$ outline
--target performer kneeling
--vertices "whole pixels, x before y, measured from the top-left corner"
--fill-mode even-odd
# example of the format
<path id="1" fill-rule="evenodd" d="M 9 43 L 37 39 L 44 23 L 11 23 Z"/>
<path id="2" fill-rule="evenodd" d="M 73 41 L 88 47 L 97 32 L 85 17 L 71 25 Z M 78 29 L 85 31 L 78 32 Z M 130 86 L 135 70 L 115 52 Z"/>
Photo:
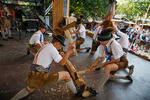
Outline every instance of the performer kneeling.
<path id="1" fill-rule="evenodd" d="M 38 49 L 45 45 L 45 44 L 49 44 L 49 42 L 45 41 L 44 40 L 43 34 L 44 34 L 46 30 L 46 26 L 42 24 L 40 25 L 40 29 L 32 35 L 32 36 L 29 41 L 29 44 L 27 49 L 27 53 L 29 56 L 30 52 L 35 56 L 38 51 Z"/>
<path id="2" fill-rule="evenodd" d="M 11 100 L 17 100 L 22 98 L 33 92 L 35 88 L 41 88 L 48 85 L 56 83 L 56 82 L 64 80 L 66 83 L 66 84 L 75 95 L 77 92 L 76 87 L 75 87 L 73 82 L 71 78 L 69 73 L 66 71 L 57 72 L 52 74 L 49 74 L 50 68 L 51 68 L 51 64 L 53 60 L 63 66 L 64 65 L 65 65 L 68 60 L 69 55 L 71 51 L 74 47 L 75 43 L 74 43 L 71 45 L 69 44 L 68 48 L 65 55 L 64 54 L 63 58 L 62 58 L 57 50 L 61 48 L 62 44 L 64 47 L 65 38 L 63 36 L 57 35 L 58 36 L 53 36 L 53 39 L 51 43 L 46 45 L 41 48 L 40 49 L 37 53 L 32 64 L 31 63 L 30 69 L 27 74 L 27 81 L 28 85 L 27 88 L 22 89 L 19 93 L 14 96 Z"/>
<path id="3" fill-rule="evenodd" d="M 126 56 L 127 59 L 127 54 L 129 45 L 129 41 L 126 31 L 126 29 L 124 29 L 118 30 L 115 24 L 113 22 L 113 28 L 117 35 L 119 35 L 120 38 L 119 39 L 118 43 L 121 45 L 124 52 Z M 129 75 L 131 75 L 133 73 L 134 65 L 129 66 L 127 67 L 129 70 Z"/>

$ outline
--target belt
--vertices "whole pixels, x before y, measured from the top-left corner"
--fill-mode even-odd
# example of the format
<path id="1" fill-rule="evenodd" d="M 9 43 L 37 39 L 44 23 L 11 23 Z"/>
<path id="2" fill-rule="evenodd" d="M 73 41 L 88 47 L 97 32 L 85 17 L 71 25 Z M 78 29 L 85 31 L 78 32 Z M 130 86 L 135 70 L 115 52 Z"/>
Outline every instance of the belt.
<path id="1" fill-rule="evenodd" d="M 123 47 L 123 51 L 127 53 L 128 51 L 128 49 L 124 48 Z"/>
<path id="2" fill-rule="evenodd" d="M 127 57 L 124 55 L 120 57 L 120 61 L 122 61 Z"/>
<path id="3" fill-rule="evenodd" d="M 100 43 L 100 42 L 94 39 L 93 38 L 93 42 L 96 43 Z"/>
<path id="4" fill-rule="evenodd" d="M 2 17 L 2 20 L 8 20 L 8 18 L 6 17 Z"/>
<path id="5" fill-rule="evenodd" d="M 48 72 L 48 68 L 44 68 L 43 66 L 36 64 L 31 64 L 30 68 L 29 69 L 30 71 L 39 72 Z"/>
<path id="6" fill-rule="evenodd" d="M 35 44 L 29 44 L 29 46 L 34 47 L 38 46 Z"/>

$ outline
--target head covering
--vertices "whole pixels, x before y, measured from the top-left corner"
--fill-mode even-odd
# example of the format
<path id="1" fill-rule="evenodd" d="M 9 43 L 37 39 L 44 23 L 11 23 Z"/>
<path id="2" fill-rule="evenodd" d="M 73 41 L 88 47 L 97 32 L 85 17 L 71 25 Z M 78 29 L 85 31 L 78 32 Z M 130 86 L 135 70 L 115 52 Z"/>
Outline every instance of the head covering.
<path id="1" fill-rule="evenodd" d="M 105 41 L 110 40 L 113 36 L 110 32 L 110 30 L 103 30 L 99 36 L 98 35 L 98 40 L 101 41 Z"/>
<path id="2" fill-rule="evenodd" d="M 63 36 L 59 35 L 55 36 L 54 34 L 53 37 L 55 39 L 59 42 L 64 46 L 65 46 L 64 41 L 65 43 L 65 38 Z"/>
<path id="3" fill-rule="evenodd" d="M 41 28 L 45 28 L 46 30 L 46 26 L 44 24 L 40 24 L 39 28 L 40 27 Z"/>
<path id="4" fill-rule="evenodd" d="M 125 28 L 120 29 L 121 32 L 126 33 L 127 32 Z"/>
<path id="5" fill-rule="evenodd" d="M 77 23 L 77 25 L 82 23 L 82 19 L 77 19 L 76 25 Z"/>

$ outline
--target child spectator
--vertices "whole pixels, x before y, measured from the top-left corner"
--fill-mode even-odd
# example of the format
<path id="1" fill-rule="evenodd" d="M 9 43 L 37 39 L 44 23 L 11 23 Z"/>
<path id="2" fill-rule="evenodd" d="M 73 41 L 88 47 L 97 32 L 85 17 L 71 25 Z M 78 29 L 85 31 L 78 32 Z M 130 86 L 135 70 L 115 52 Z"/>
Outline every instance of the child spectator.
<path id="1" fill-rule="evenodd" d="M 136 53 L 137 53 L 139 45 L 139 39 L 137 39 L 133 45 L 132 47 L 132 51 Z"/>

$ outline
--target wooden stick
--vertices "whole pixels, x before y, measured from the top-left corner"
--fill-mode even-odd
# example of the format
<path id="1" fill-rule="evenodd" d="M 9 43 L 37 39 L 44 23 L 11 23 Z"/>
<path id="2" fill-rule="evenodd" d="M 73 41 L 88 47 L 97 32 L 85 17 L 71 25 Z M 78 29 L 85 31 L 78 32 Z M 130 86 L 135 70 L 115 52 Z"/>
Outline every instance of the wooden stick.
<path id="1" fill-rule="evenodd" d="M 76 22 L 75 21 L 71 23 L 62 27 L 61 29 L 64 31 L 68 29 L 76 26 Z"/>
<path id="2" fill-rule="evenodd" d="M 87 72 L 90 72 L 90 69 L 88 69 L 86 70 L 77 72 L 77 74 L 83 74 Z M 101 59 L 100 64 L 105 60 L 105 56 Z M 100 68 L 100 66 L 97 66 L 93 68 L 94 70 L 98 68 Z"/>
<path id="3" fill-rule="evenodd" d="M 70 30 L 63 31 L 65 32 L 65 35 L 68 39 L 71 45 L 73 42 L 70 32 L 68 31 Z M 76 51 L 74 47 L 73 51 L 75 54 Z"/>
<path id="4" fill-rule="evenodd" d="M 71 45 L 73 42 L 70 31 L 69 30 L 71 27 L 75 27 L 75 21 L 71 23 L 71 18 L 70 17 L 66 17 L 66 24 L 68 25 L 64 26 L 63 26 L 62 30 L 64 31 L 65 35 L 68 39 Z M 74 47 L 73 52 L 74 54 L 76 51 Z"/>
<path id="5" fill-rule="evenodd" d="M 90 69 L 88 69 L 86 70 L 77 72 L 77 74 L 83 74 L 87 72 L 90 72 Z M 96 68 L 100 68 L 100 66 L 95 67 L 93 68 L 95 71 Z"/>
<path id="6" fill-rule="evenodd" d="M 66 62 L 66 66 L 72 76 L 72 77 L 77 85 L 78 86 L 84 85 L 85 84 L 82 78 L 83 77 L 81 77 L 77 74 L 78 79 L 76 79 L 76 77 L 74 73 L 76 73 L 76 70 L 69 60 Z"/>

